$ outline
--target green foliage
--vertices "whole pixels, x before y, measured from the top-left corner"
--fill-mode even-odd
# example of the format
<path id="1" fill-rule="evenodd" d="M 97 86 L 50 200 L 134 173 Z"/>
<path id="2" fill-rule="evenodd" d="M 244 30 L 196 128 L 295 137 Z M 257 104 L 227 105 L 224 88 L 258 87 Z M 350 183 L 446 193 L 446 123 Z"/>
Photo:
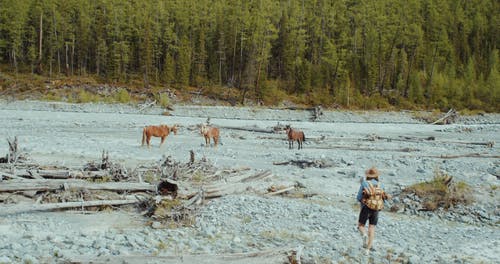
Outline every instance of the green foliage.
<path id="1" fill-rule="evenodd" d="M 191 87 L 204 88 L 215 85 L 238 90 L 240 98 L 249 94 L 252 99 L 261 99 L 268 104 L 273 102 L 273 96 L 290 94 L 300 102 L 310 104 L 334 104 L 346 107 L 367 109 L 393 107 L 439 109 L 482 109 L 488 111 L 500 111 L 500 78 L 498 52 L 498 32 L 499 16 L 500 3 L 495 0 L 484 0 L 475 2 L 450 0 L 414 1 L 381 0 L 377 1 L 328 1 L 306 0 L 272 1 L 215 0 L 210 2 L 189 0 L 183 1 L 121 1 L 117 0 L 81 1 L 53 0 L 49 1 L 5 0 L 0 7 L 0 65 L 15 73 L 36 73 L 52 78 L 59 75 L 85 77 L 90 75 L 101 77 L 103 82 L 124 83 L 141 82 L 141 87 L 159 86 L 187 89 Z M 81 94 L 75 101 L 93 101 L 99 99 L 87 94 Z M 16 82 L 9 82 L 1 87 L 18 87 Z M 115 101 L 130 102 L 124 94 Z M 40 29 L 43 37 L 40 48 Z"/>
<path id="2" fill-rule="evenodd" d="M 287 96 L 284 90 L 279 89 L 279 83 L 276 81 L 267 81 L 263 83 L 261 90 L 264 105 L 274 105 L 278 104 L 279 105 Z"/>
<path id="3" fill-rule="evenodd" d="M 122 88 L 120 88 L 116 93 L 114 97 L 115 97 L 116 102 L 123 103 L 127 103 L 131 101 L 131 97 L 129 93 L 126 89 Z"/>
<path id="4" fill-rule="evenodd" d="M 51 101 L 62 101 L 62 100 L 61 96 L 53 92 L 51 92 L 47 93 L 47 94 L 43 96 L 42 100 Z"/>
<path id="5" fill-rule="evenodd" d="M 418 196 L 423 200 L 423 206 L 428 210 L 432 211 L 441 208 L 448 209 L 459 204 L 469 204 L 473 201 L 472 192 L 472 187 L 462 181 L 458 182 L 452 182 L 452 177 L 438 170 L 436 170 L 434 177 L 431 181 L 424 182 L 415 184 L 405 188 L 403 192 L 409 193 L 413 193 Z"/>
<path id="6" fill-rule="evenodd" d="M 169 94 L 164 93 L 160 93 L 157 100 L 158 100 L 160 106 L 162 106 L 164 108 L 168 108 L 170 105 L 170 99 L 168 95 Z"/>
<path id="7" fill-rule="evenodd" d="M 81 90 L 79 91 L 77 96 L 76 98 L 76 102 L 79 103 L 83 103 L 98 102 L 99 100 L 98 96 L 86 91 L 87 90 Z"/>

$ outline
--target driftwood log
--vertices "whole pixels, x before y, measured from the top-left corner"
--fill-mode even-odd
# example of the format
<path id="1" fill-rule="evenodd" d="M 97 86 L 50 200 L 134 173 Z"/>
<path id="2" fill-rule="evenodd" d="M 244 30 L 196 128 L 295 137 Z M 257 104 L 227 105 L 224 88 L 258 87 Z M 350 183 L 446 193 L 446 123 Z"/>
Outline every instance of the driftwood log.
<path id="1" fill-rule="evenodd" d="M 37 204 L 26 204 L 4 205 L 0 205 L 0 215 L 7 215 L 12 214 L 32 212 L 39 211 L 49 211 L 61 209 L 75 208 L 79 208 L 97 206 L 111 206 L 131 204 L 137 203 L 139 201 L 136 199 L 128 199 L 124 200 L 100 200 L 92 201 L 70 202 L 59 203 Z"/>
<path id="2" fill-rule="evenodd" d="M 189 263 L 206 264 L 218 263 L 222 264 L 237 263 L 250 264 L 273 263 L 291 263 L 290 258 L 296 260 L 296 257 L 301 255 L 292 249 L 286 248 L 279 248 L 247 253 L 221 254 L 209 255 L 205 254 L 193 255 L 151 256 L 153 255 L 128 255 L 124 256 L 120 255 L 100 257 L 75 257 L 68 261 L 68 263 L 140 263 L 158 263 L 181 264 Z M 301 262 L 292 262 L 296 264 Z"/>
<path id="3" fill-rule="evenodd" d="M 458 117 L 458 113 L 452 108 L 441 118 L 433 122 L 432 124 L 449 124 L 454 123 L 457 117 Z"/>
<path id="4" fill-rule="evenodd" d="M 391 149 L 385 148 L 381 148 L 361 147 L 352 147 L 346 146 L 331 145 L 327 146 L 321 146 L 311 147 L 309 148 L 324 149 L 343 149 L 357 151 L 379 151 L 383 152 L 385 151 L 390 152 L 388 151 L 397 152 L 411 152 L 420 151 L 420 149 L 410 148 L 395 148 Z"/>
<path id="5" fill-rule="evenodd" d="M 267 193 L 266 195 L 271 196 L 280 194 L 285 193 L 289 191 L 293 190 L 297 187 L 293 186 L 289 186 L 291 187 L 288 187 L 272 192 Z"/>
<path id="6" fill-rule="evenodd" d="M 467 154 L 451 155 L 443 155 L 427 156 L 424 157 L 428 157 L 445 159 L 450 159 L 467 157 L 468 158 L 492 158 L 496 159 L 500 158 L 500 155 L 492 155 L 477 153 L 465 153 Z"/>
<path id="7" fill-rule="evenodd" d="M 259 180 L 265 179 L 273 175 L 269 170 L 266 170 L 249 176 L 243 175 L 237 176 L 222 180 L 216 181 L 209 185 L 203 186 L 204 196 L 205 199 L 208 199 L 220 197 L 226 195 L 245 192 L 249 187 L 249 183 Z M 194 196 L 199 193 L 197 191 L 194 193 L 183 193 L 179 195 L 190 198 Z"/>
<path id="8" fill-rule="evenodd" d="M 333 165 L 332 163 L 324 160 L 311 160 L 313 161 L 307 160 L 289 160 L 291 161 L 278 162 L 274 162 L 273 165 L 293 165 L 297 166 L 301 168 L 311 167 L 322 168 L 332 167 Z"/>
<path id="9" fill-rule="evenodd" d="M 433 136 L 426 137 L 424 138 L 418 137 L 404 136 L 400 136 L 400 138 L 393 138 L 385 137 L 374 135 L 369 135 L 365 140 L 371 141 L 382 140 L 393 141 L 414 142 L 421 143 L 419 142 L 432 141 L 437 143 L 450 144 L 456 144 L 475 145 L 479 145 L 483 146 L 490 147 L 490 148 L 494 146 L 495 142 L 491 141 L 485 142 L 481 142 L 459 141 L 450 141 L 438 140 Z"/>
<path id="10" fill-rule="evenodd" d="M 21 169 L 15 171 L 15 176 L 11 172 L 10 174 L 16 177 L 20 179 L 32 179 L 30 178 L 37 179 L 62 179 L 77 178 L 82 179 L 97 178 L 101 178 L 109 175 L 108 171 L 87 171 L 63 169 L 56 170 L 56 169 L 52 170 L 32 169 Z M 4 172 L 0 171 L 0 173 L 8 174 L 8 172 Z"/>
<path id="11" fill-rule="evenodd" d="M 0 192 L 29 191 L 41 191 L 56 190 L 64 188 L 65 189 L 77 189 L 98 190 L 121 191 L 156 191 L 157 186 L 152 184 L 146 183 L 122 182 L 113 182 L 95 183 L 82 180 L 61 180 L 57 179 L 53 180 L 41 180 L 33 179 L 35 180 L 21 181 L 9 181 L 3 182 L 0 186 Z"/>
<path id="12" fill-rule="evenodd" d="M 272 129 L 265 129 L 254 127 L 243 127 L 225 126 L 218 126 L 221 128 L 226 129 L 239 130 L 253 132 L 265 133 L 269 133 L 273 134 L 277 132 L 276 131 Z"/>

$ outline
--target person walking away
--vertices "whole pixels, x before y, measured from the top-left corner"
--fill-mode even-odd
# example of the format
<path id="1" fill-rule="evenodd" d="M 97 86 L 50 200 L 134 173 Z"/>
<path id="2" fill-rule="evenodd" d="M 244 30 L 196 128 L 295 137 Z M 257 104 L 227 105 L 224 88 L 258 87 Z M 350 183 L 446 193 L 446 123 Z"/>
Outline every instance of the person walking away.
<path id="1" fill-rule="evenodd" d="M 363 247 L 366 248 L 366 252 L 374 251 L 373 247 L 373 243 L 375 235 L 375 230 L 378 220 L 379 211 L 383 209 L 385 200 L 390 199 L 389 195 L 385 193 L 382 185 L 379 180 L 379 172 L 376 167 L 372 167 L 365 171 L 366 179 L 362 180 L 357 196 L 357 200 L 360 202 L 361 206 L 358 222 L 358 229 L 363 239 Z M 369 223 L 368 230 L 368 234 L 366 233 L 365 228 L 367 220 Z"/>

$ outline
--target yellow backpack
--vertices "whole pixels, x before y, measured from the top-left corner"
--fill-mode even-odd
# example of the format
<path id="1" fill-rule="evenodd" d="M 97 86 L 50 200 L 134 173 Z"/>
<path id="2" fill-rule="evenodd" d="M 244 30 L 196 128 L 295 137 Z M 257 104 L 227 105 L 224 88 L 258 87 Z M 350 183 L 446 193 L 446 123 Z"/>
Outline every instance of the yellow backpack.
<path id="1" fill-rule="evenodd" d="M 362 202 L 369 208 L 373 210 L 378 211 L 382 210 L 384 207 L 384 196 L 385 198 L 384 192 L 380 187 L 378 182 L 375 186 L 368 182 L 368 187 L 365 187 L 363 191 L 363 197 Z"/>

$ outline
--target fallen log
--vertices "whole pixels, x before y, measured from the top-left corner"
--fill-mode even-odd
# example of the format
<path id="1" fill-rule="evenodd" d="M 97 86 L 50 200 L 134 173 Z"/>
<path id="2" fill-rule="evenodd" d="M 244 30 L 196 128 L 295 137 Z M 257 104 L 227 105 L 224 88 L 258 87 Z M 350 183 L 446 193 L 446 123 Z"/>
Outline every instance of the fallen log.
<path id="1" fill-rule="evenodd" d="M 252 132 L 266 133 L 275 134 L 276 132 L 274 130 L 258 128 L 254 127 L 242 127 L 224 126 L 219 126 L 219 128 L 229 129 L 236 130 L 240 130 Z"/>
<path id="2" fill-rule="evenodd" d="M 29 180 L 20 176 L 15 175 L 10 173 L 4 172 L 0 172 L 0 180 L 3 179 L 4 176 L 9 178 L 14 179 L 21 181 L 27 180 Z"/>
<path id="3" fill-rule="evenodd" d="M 50 211 L 59 209 L 78 208 L 97 206 L 104 206 L 108 205 L 111 206 L 131 204 L 137 203 L 139 201 L 136 199 L 128 199 L 126 200 L 102 200 L 92 201 L 70 202 L 59 203 L 39 204 L 33 204 L 25 205 L 27 204 L 4 205 L 0 205 L 0 215 L 8 215 L 22 213 L 26 213 L 40 211 Z"/>
<path id="4" fill-rule="evenodd" d="M 458 113 L 452 108 L 441 118 L 432 123 L 433 124 L 448 124 L 453 123 L 458 116 Z"/>
<path id="5" fill-rule="evenodd" d="M 22 177 L 20 178 L 26 177 L 36 179 L 47 179 L 45 178 L 54 179 L 62 179 L 77 178 L 81 179 L 92 178 L 101 178 L 109 175 L 109 172 L 105 171 L 92 171 L 58 170 L 48 170 L 26 169 L 22 169 L 17 171 L 15 176 Z"/>
<path id="6" fill-rule="evenodd" d="M 151 107 L 155 105 L 156 104 L 156 100 L 152 101 L 154 102 L 146 103 L 144 103 L 142 107 L 139 109 L 138 108 L 138 112 L 140 112 L 149 107 Z"/>
<path id="7" fill-rule="evenodd" d="M 480 145 L 488 147 L 493 147 L 495 143 L 494 141 L 482 142 L 459 141 L 457 141 L 436 140 L 434 136 L 431 136 L 424 138 L 405 136 L 399 136 L 402 138 L 395 138 L 383 137 L 375 135 L 370 135 L 367 140 L 371 141 L 380 140 L 395 141 L 412 142 L 416 142 L 418 143 L 428 141 L 432 141 L 436 143 L 451 144 L 455 144 L 476 145 Z"/>
<path id="8" fill-rule="evenodd" d="M 0 192 L 28 191 L 32 190 L 41 191 L 55 190 L 63 188 L 76 189 L 98 190 L 121 191 L 156 191 L 157 187 L 155 185 L 147 183 L 119 182 L 115 182 L 95 183 L 82 180 L 39 180 L 17 181 L 9 181 L 3 182 L 0 186 Z"/>
<path id="9" fill-rule="evenodd" d="M 378 148 L 358 147 L 338 146 L 318 146 L 314 147 L 310 147 L 308 148 L 317 149 L 343 149 L 357 151 L 378 151 L 385 152 L 383 151 L 403 152 L 411 152 L 420 151 L 420 149 L 411 148 L 391 149 Z"/>
<path id="10" fill-rule="evenodd" d="M 290 263 L 288 257 L 291 253 L 293 249 L 282 248 L 284 249 L 273 249 L 255 252 L 243 253 L 207 255 L 209 254 L 161 256 L 145 255 L 120 255 L 99 257 L 91 256 L 76 257 L 68 260 L 68 263 L 132 263 L 158 263 L 181 264 L 190 263 L 205 264 L 218 263 L 222 264 L 237 263 L 251 264 L 272 263 Z"/>
<path id="11" fill-rule="evenodd" d="M 276 195 L 290 191 L 296 188 L 294 187 L 296 186 L 292 186 L 285 188 L 274 192 L 270 192 L 265 195 L 271 196 Z"/>
<path id="12" fill-rule="evenodd" d="M 469 154 L 452 155 L 448 155 L 430 156 L 422 156 L 424 157 L 428 157 L 445 159 L 464 158 L 462 157 L 473 158 L 500 158 L 500 155 L 487 155 L 479 153 L 467 153 Z"/>
<path id="13" fill-rule="evenodd" d="M 241 179 L 241 182 L 248 182 L 257 180 L 266 178 L 272 175 L 272 172 L 270 170 L 266 170 L 266 171 L 261 172 L 251 176 Z"/>
<path id="14" fill-rule="evenodd" d="M 305 160 L 289 160 L 291 161 L 279 162 L 274 162 L 273 165 L 295 165 L 303 169 L 304 168 L 308 167 L 323 168 L 332 167 L 333 165 L 332 163 L 324 160 L 315 160 L 311 161 Z"/>

